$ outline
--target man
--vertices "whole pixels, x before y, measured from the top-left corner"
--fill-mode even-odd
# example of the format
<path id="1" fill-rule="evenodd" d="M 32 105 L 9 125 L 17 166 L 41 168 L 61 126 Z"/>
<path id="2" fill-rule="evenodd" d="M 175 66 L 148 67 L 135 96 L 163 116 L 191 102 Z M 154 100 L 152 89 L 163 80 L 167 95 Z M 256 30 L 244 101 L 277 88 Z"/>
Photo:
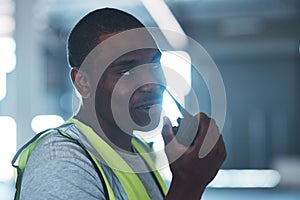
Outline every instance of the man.
<path id="1" fill-rule="evenodd" d="M 154 164 L 147 152 L 152 150 L 147 144 L 134 137 L 131 131 L 136 130 L 148 131 L 155 128 L 158 124 L 161 113 L 162 96 L 165 89 L 165 80 L 159 63 L 161 54 L 150 34 L 144 29 L 144 25 L 131 15 L 119 10 L 106 8 L 93 11 L 81 19 L 75 26 L 71 32 L 68 41 L 68 52 L 72 82 L 81 99 L 81 104 L 77 113 L 62 126 L 39 134 L 19 151 L 14 160 L 14 164 L 18 170 L 18 175 L 16 199 L 131 199 L 200 199 L 206 187 L 215 176 L 226 156 L 225 146 L 221 136 L 210 153 L 206 157 L 199 159 L 199 151 L 209 127 L 218 132 L 215 123 L 203 113 L 199 113 L 196 117 L 200 119 L 197 130 L 197 136 L 192 144 L 186 148 L 176 140 L 170 120 L 165 116 L 162 133 L 166 146 L 166 153 L 169 160 L 173 178 L 169 189 L 167 189 Z M 137 29 L 143 30 L 123 35 L 125 31 Z M 182 155 L 178 159 L 174 159 L 178 154 Z"/>

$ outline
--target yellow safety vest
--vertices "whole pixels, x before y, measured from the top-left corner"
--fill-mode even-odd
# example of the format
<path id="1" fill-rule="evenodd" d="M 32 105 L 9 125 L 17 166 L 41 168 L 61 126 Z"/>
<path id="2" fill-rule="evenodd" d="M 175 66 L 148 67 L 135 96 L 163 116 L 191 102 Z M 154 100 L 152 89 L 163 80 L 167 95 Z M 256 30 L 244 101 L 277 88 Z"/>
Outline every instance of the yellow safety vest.
<path id="1" fill-rule="evenodd" d="M 117 165 L 126 170 L 122 171 L 112 168 L 111 168 L 114 173 L 120 182 L 129 200 L 136 199 L 151 200 L 143 184 L 137 175 L 121 156 L 109 145 L 94 132 L 93 129 L 72 117 L 64 125 L 75 123 L 81 130 L 97 152 L 106 163 L 109 166 L 115 166 Z M 83 142 L 79 139 L 71 136 L 57 128 L 58 129 L 50 129 L 40 133 L 35 136 L 18 151 L 12 162 L 15 172 L 16 189 L 15 200 L 19 200 L 21 187 L 22 176 L 28 160 L 31 154 L 41 139 L 53 131 L 58 131 L 62 135 L 76 141 L 89 155 L 93 163 L 97 166 L 98 172 L 102 177 L 100 177 L 104 182 L 108 194 L 109 200 L 116 200 L 114 193 L 102 168 L 95 155 L 91 151 L 87 149 Z M 132 144 L 135 149 L 143 158 L 152 172 L 164 196 L 166 196 L 168 190 L 165 183 L 158 172 L 152 159 L 149 155 L 150 146 L 136 138 L 133 137 Z"/>

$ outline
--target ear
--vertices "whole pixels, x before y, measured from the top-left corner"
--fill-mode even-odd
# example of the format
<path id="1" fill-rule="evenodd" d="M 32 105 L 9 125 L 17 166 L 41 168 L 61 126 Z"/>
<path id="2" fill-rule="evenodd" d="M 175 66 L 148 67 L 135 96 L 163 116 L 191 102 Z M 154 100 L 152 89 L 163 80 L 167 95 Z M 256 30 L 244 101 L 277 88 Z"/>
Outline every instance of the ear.
<path id="1" fill-rule="evenodd" d="M 86 73 L 78 69 L 73 68 L 71 71 L 71 78 L 74 85 L 79 93 L 81 94 L 82 98 L 89 98 L 91 95 L 91 87 L 90 82 Z"/>

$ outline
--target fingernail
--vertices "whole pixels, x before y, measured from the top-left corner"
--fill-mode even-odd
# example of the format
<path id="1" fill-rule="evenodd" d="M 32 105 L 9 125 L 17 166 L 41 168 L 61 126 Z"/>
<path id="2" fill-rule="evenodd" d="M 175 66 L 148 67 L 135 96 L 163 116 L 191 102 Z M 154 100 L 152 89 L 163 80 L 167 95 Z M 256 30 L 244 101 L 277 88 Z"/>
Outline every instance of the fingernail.
<path id="1" fill-rule="evenodd" d="M 167 125 L 167 117 L 163 117 L 163 124 L 164 126 Z"/>

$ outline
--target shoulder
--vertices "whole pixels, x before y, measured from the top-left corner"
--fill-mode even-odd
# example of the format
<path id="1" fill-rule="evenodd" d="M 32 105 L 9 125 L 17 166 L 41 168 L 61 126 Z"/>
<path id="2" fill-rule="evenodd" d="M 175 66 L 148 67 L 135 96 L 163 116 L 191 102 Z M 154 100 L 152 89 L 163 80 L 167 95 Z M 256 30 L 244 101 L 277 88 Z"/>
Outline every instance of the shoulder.
<path id="1" fill-rule="evenodd" d="M 64 136 L 61 134 L 56 130 L 54 130 L 43 138 L 36 147 L 36 149 L 33 153 L 44 153 L 48 155 L 48 159 L 55 160 L 63 159 L 68 158 L 66 159 L 72 158 L 77 159 L 82 158 L 85 160 L 89 160 L 86 152 L 85 151 L 75 140 L 68 137 Z"/>
<path id="2" fill-rule="evenodd" d="M 95 169 L 94 165 L 85 151 L 76 141 L 62 135 L 57 131 L 53 131 L 40 140 L 36 147 L 29 158 L 23 177 L 21 191 L 21 195 L 26 199 L 86 199 L 84 198 L 93 199 L 100 199 L 104 197 L 102 184 L 96 169 Z"/>

